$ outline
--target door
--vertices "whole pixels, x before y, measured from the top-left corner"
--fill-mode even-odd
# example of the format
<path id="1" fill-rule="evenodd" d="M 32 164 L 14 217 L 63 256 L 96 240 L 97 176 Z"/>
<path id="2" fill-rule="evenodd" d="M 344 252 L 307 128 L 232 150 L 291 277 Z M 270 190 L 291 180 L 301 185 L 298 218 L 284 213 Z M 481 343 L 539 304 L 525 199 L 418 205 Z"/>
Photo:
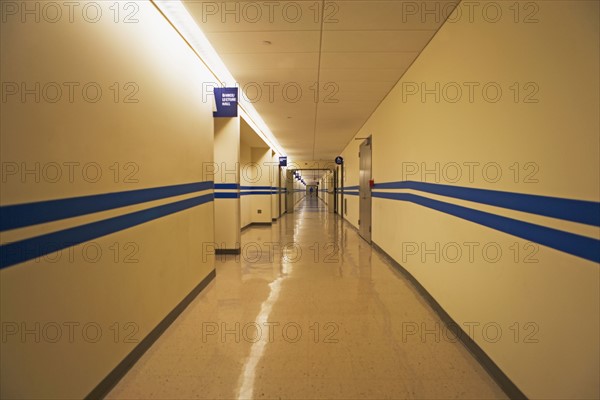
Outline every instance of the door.
<path id="1" fill-rule="evenodd" d="M 295 171 L 288 169 L 286 172 L 286 191 L 285 195 L 286 201 L 285 203 L 286 213 L 292 213 L 294 210 L 294 184 L 293 186 L 294 179 L 294 175 L 293 175 Z"/>
<path id="2" fill-rule="evenodd" d="M 338 180 L 338 176 L 339 166 L 337 166 L 334 171 L 333 174 L 333 188 L 334 196 L 333 194 L 334 202 L 334 209 L 333 211 L 336 215 L 338 212 Z"/>
<path id="3" fill-rule="evenodd" d="M 371 243 L 371 193 L 370 180 L 372 179 L 371 162 L 371 156 L 372 152 L 371 143 L 371 136 L 361 144 L 359 154 L 359 235 L 368 242 Z"/>

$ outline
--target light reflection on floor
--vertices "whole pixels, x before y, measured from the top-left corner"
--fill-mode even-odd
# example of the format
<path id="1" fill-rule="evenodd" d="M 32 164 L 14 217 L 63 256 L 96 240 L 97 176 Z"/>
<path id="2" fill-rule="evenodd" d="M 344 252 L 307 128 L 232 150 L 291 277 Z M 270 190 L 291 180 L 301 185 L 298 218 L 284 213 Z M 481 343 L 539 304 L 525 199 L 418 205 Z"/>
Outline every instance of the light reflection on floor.
<path id="1" fill-rule="evenodd" d="M 284 216 L 271 226 L 250 227 L 242 232 L 242 256 L 218 256 L 216 262 L 217 276 L 130 371 L 109 395 L 108 399 L 225 399 L 242 398 L 321 399 L 505 399 L 505 395 L 460 343 L 453 343 L 434 333 L 444 329 L 439 319 L 408 282 L 400 275 L 346 223 L 332 213 L 317 198 L 306 198 L 299 203 L 295 213 Z M 433 334 L 407 334 L 407 326 L 433 330 Z"/>

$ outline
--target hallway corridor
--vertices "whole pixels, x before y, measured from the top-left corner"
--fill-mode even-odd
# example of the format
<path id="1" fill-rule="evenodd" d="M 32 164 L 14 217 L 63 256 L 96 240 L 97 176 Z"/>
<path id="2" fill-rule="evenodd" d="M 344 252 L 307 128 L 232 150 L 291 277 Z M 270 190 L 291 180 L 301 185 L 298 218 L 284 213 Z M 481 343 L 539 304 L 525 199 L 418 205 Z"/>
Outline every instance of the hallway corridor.
<path id="1" fill-rule="evenodd" d="M 165 332 L 108 395 L 109 399 L 180 399 L 285 398 L 308 399 L 499 399 L 507 397 L 469 352 L 443 328 L 441 321 L 408 281 L 336 214 L 328 212 L 322 200 L 307 196 L 297 204 L 294 214 L 286 214 L 271 226 L 254 225 L 242 231 L 242 256 L 216 256 L 216 277 Z"/>
<path id="2" fill-rule="evenodd" d="M 0 0 L 0 400 L 207 399 L 431 399 L 600 400 L 600 0 L 463 1 L 459 0 L 305 0 L 301 1 L 197 0 L 50 1 Z"/>

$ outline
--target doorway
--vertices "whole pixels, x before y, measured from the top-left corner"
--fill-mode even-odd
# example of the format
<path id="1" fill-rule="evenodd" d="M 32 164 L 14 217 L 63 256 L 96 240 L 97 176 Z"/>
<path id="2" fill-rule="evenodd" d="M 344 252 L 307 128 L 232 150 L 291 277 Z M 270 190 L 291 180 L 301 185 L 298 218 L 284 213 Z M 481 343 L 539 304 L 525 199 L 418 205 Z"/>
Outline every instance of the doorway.
<path id="1" fill-rule="evenodd" d="M 359 158 L 359 235 L 369 243 L 371 243 L 371 189 L 370 182 L 372 178 L 372 172 L 371 168 L 372 164 L 372 150 L 371 137 L 369 137 L 360 145 Z"/>

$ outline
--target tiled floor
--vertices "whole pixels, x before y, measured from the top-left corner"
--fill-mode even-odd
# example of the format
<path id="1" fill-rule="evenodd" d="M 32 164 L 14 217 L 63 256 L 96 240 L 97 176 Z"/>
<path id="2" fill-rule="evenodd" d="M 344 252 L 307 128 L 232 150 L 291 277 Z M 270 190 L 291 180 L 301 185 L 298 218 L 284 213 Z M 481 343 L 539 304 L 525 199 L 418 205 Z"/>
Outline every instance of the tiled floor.
<path id="1" fill-rule="evenodd" d="M 505 399 L 505 395 L 462 345 L 431 334 L 423 336 L 419 332 L 423 323 L 427 329 L 433 330 L 442 323 L 408 282 L 400 275 L 346 223 L 326 210 L 320 200 L 312 198 L 300 201 L 295 213 L 286 215 L 271 227 L 253 227 L 243 231 L 242 257 L 227 256 L 227 260 L 217 258 L 215 279 L 193 302 L 109 394 L 108 399 L 224 399 L 247 398 L 294 399 Z"/>

